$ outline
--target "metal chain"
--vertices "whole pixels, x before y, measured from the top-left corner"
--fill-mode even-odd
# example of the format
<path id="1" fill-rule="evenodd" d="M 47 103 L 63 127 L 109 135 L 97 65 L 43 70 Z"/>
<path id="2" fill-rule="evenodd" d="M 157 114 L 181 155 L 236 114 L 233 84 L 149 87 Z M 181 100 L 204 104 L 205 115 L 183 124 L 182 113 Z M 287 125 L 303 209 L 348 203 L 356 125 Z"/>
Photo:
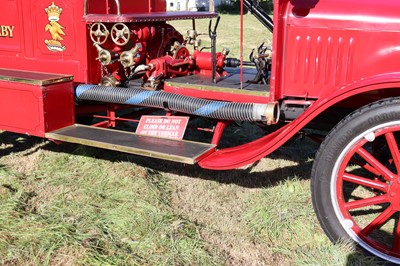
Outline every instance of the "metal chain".
<path id="1" fill-rule="evenodd" d="M 132 79 L 134 72 L 134 70 L 133 72 L 131 68 L 130 70 L 130 74 L 128 74 L 128 68 L 124 68 L 125 73 L 125 77 L 126 77 L 128 81 Z"/>
<path id="2" fill-rule="evenodd" d="M 128 73 L 127 68 L 124 68 L 124 71 L 126 79 L 129 80 L 130 79 L 130 75 Z"/>
<path id="3" fill-rule="evenodd" d="M 108 74 L 109 76 L 109 72 L 106 66 L 104 64 L 103 66 L 104 70 L 107 76 Z"/>
<path id="4" fill-rule="evenodd" d="M 105 75 L 104 74 L 105 72 L 106 76 L 109 75 L 108 69 L 107 69 L 105 65 L 101 64 L 100 67 L 101 71 L 101 75 L 102 79 Z"/>
<path id="5" fill-rule="evenodd" d="M 101 78 L 104 78 L 104 76 L 107 76 L 110 74 L 108 71 L 107 67 L 105 65 L 101 64 L 100 63 Z M 105 72 L 105 75 L 104 74 Z"/>

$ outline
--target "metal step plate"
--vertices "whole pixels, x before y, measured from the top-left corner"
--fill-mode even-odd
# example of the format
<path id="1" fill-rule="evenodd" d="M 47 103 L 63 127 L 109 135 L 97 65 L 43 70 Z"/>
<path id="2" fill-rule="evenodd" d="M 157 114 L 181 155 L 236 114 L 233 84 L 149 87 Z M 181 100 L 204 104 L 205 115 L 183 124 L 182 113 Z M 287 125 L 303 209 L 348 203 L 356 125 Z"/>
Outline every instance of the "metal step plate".
<path id="1" fill-rule="evenodd" d="M 128 132 L 114 130 L 87 126 L 77 125 L 70 126 L 51 132 L 45 134 L 46 138 L 65 142 L 74 143 L 101 148 L 129 153 L 167 160 L 191 164 L 195 164 L 203 157 L 215 151 L 215 145 L 195 142 L 169 139 L 140 135 Z"/>

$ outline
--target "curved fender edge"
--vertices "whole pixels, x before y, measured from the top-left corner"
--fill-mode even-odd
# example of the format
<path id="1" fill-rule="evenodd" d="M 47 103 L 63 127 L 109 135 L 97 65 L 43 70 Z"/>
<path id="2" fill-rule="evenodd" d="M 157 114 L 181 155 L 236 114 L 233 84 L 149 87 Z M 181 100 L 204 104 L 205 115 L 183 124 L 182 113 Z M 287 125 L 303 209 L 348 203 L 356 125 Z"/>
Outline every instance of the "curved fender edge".
<path id="1" fill-rule="evenodd" d="M 390 73 L 358 81 L 350 85 L 344 87 L 330 94 L 323 96 L 318 100 L 296 119 L 276 131 L 256 140 L 239 146 L 218 150 L 199 162 L 200 167 L 207 169 L 218 170 L 228 170 L 238 168 L 255 162 L 268 155 L 280 147 L 291 138 L 308 123 L 322 112 L 331 106 L 349 97 L 369 91 L 394 88 L 400 88 L 400 73 Z"/>

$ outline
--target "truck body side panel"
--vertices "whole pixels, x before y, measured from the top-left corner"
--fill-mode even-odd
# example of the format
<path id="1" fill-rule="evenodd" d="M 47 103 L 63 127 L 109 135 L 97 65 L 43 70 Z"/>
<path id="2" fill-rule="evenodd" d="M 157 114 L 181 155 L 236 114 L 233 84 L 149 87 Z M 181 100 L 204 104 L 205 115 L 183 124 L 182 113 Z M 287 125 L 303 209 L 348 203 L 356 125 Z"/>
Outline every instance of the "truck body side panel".
<path id="1" fill-rule="evenodd" d="M 280 73 L 280 77 L 276 77 L 278 86 L 275 95 L 279 98 L 291 97 L 296 98 L 312 98 L 317 99 L 334 91 L 339 90 L 357 81 L 382 74 L 400 72 L 400 20 L 395 11 L 400 9 L 400 2 L 391 0 L 383 2 L 353 0 L 351 1 L 327 0 L 323 1 L 302 1 L 281 1 L 280 20 L 286 22 L 280 24 L 282 30 L 278 31 L 274 50 L 284 50 L 277 54 L 274 73 Z"/>
<path id="2" fill-rule="evenodd" d="M 87 50 L 86 40 L 87 36 L 86 25 L 82 20 L 83 6 L 83 1 L 61 0 L 56 1 L 40 0 L 31 1 L 13 0 L 1 0 L 0 5 L 6 10 L 0 18 L 0 24 L 13 28 L 13 35 L 0 38 L 0 68 L 20 69 L 30 71 L 64 74 L 73 75 L 78 83 L 87 81 Z M 58 20 L 52 19 L 51 15 L 59 14 Z"/>

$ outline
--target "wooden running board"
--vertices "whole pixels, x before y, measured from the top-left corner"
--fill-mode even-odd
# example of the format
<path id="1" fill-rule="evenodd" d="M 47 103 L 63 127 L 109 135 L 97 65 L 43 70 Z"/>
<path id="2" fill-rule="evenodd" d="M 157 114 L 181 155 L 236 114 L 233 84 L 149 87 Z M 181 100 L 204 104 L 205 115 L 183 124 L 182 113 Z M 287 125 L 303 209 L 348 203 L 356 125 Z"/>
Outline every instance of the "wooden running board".
<path id="1" fill-rule="evenodd" d="M 66 127 L 52 132 L 46 133 L 45 137 L 49 139 L 85 145 L 95 147 L 118 151 L 145 156 L 184 163 L 190 164 L 194 164 L 206 156 L 215 151 L 215 145 L 188 141 L 161 138 L 142 135 L 138 135 L 134 133 L 108 129 L 86 126 L 77 124 L 75 125 Z"/>

